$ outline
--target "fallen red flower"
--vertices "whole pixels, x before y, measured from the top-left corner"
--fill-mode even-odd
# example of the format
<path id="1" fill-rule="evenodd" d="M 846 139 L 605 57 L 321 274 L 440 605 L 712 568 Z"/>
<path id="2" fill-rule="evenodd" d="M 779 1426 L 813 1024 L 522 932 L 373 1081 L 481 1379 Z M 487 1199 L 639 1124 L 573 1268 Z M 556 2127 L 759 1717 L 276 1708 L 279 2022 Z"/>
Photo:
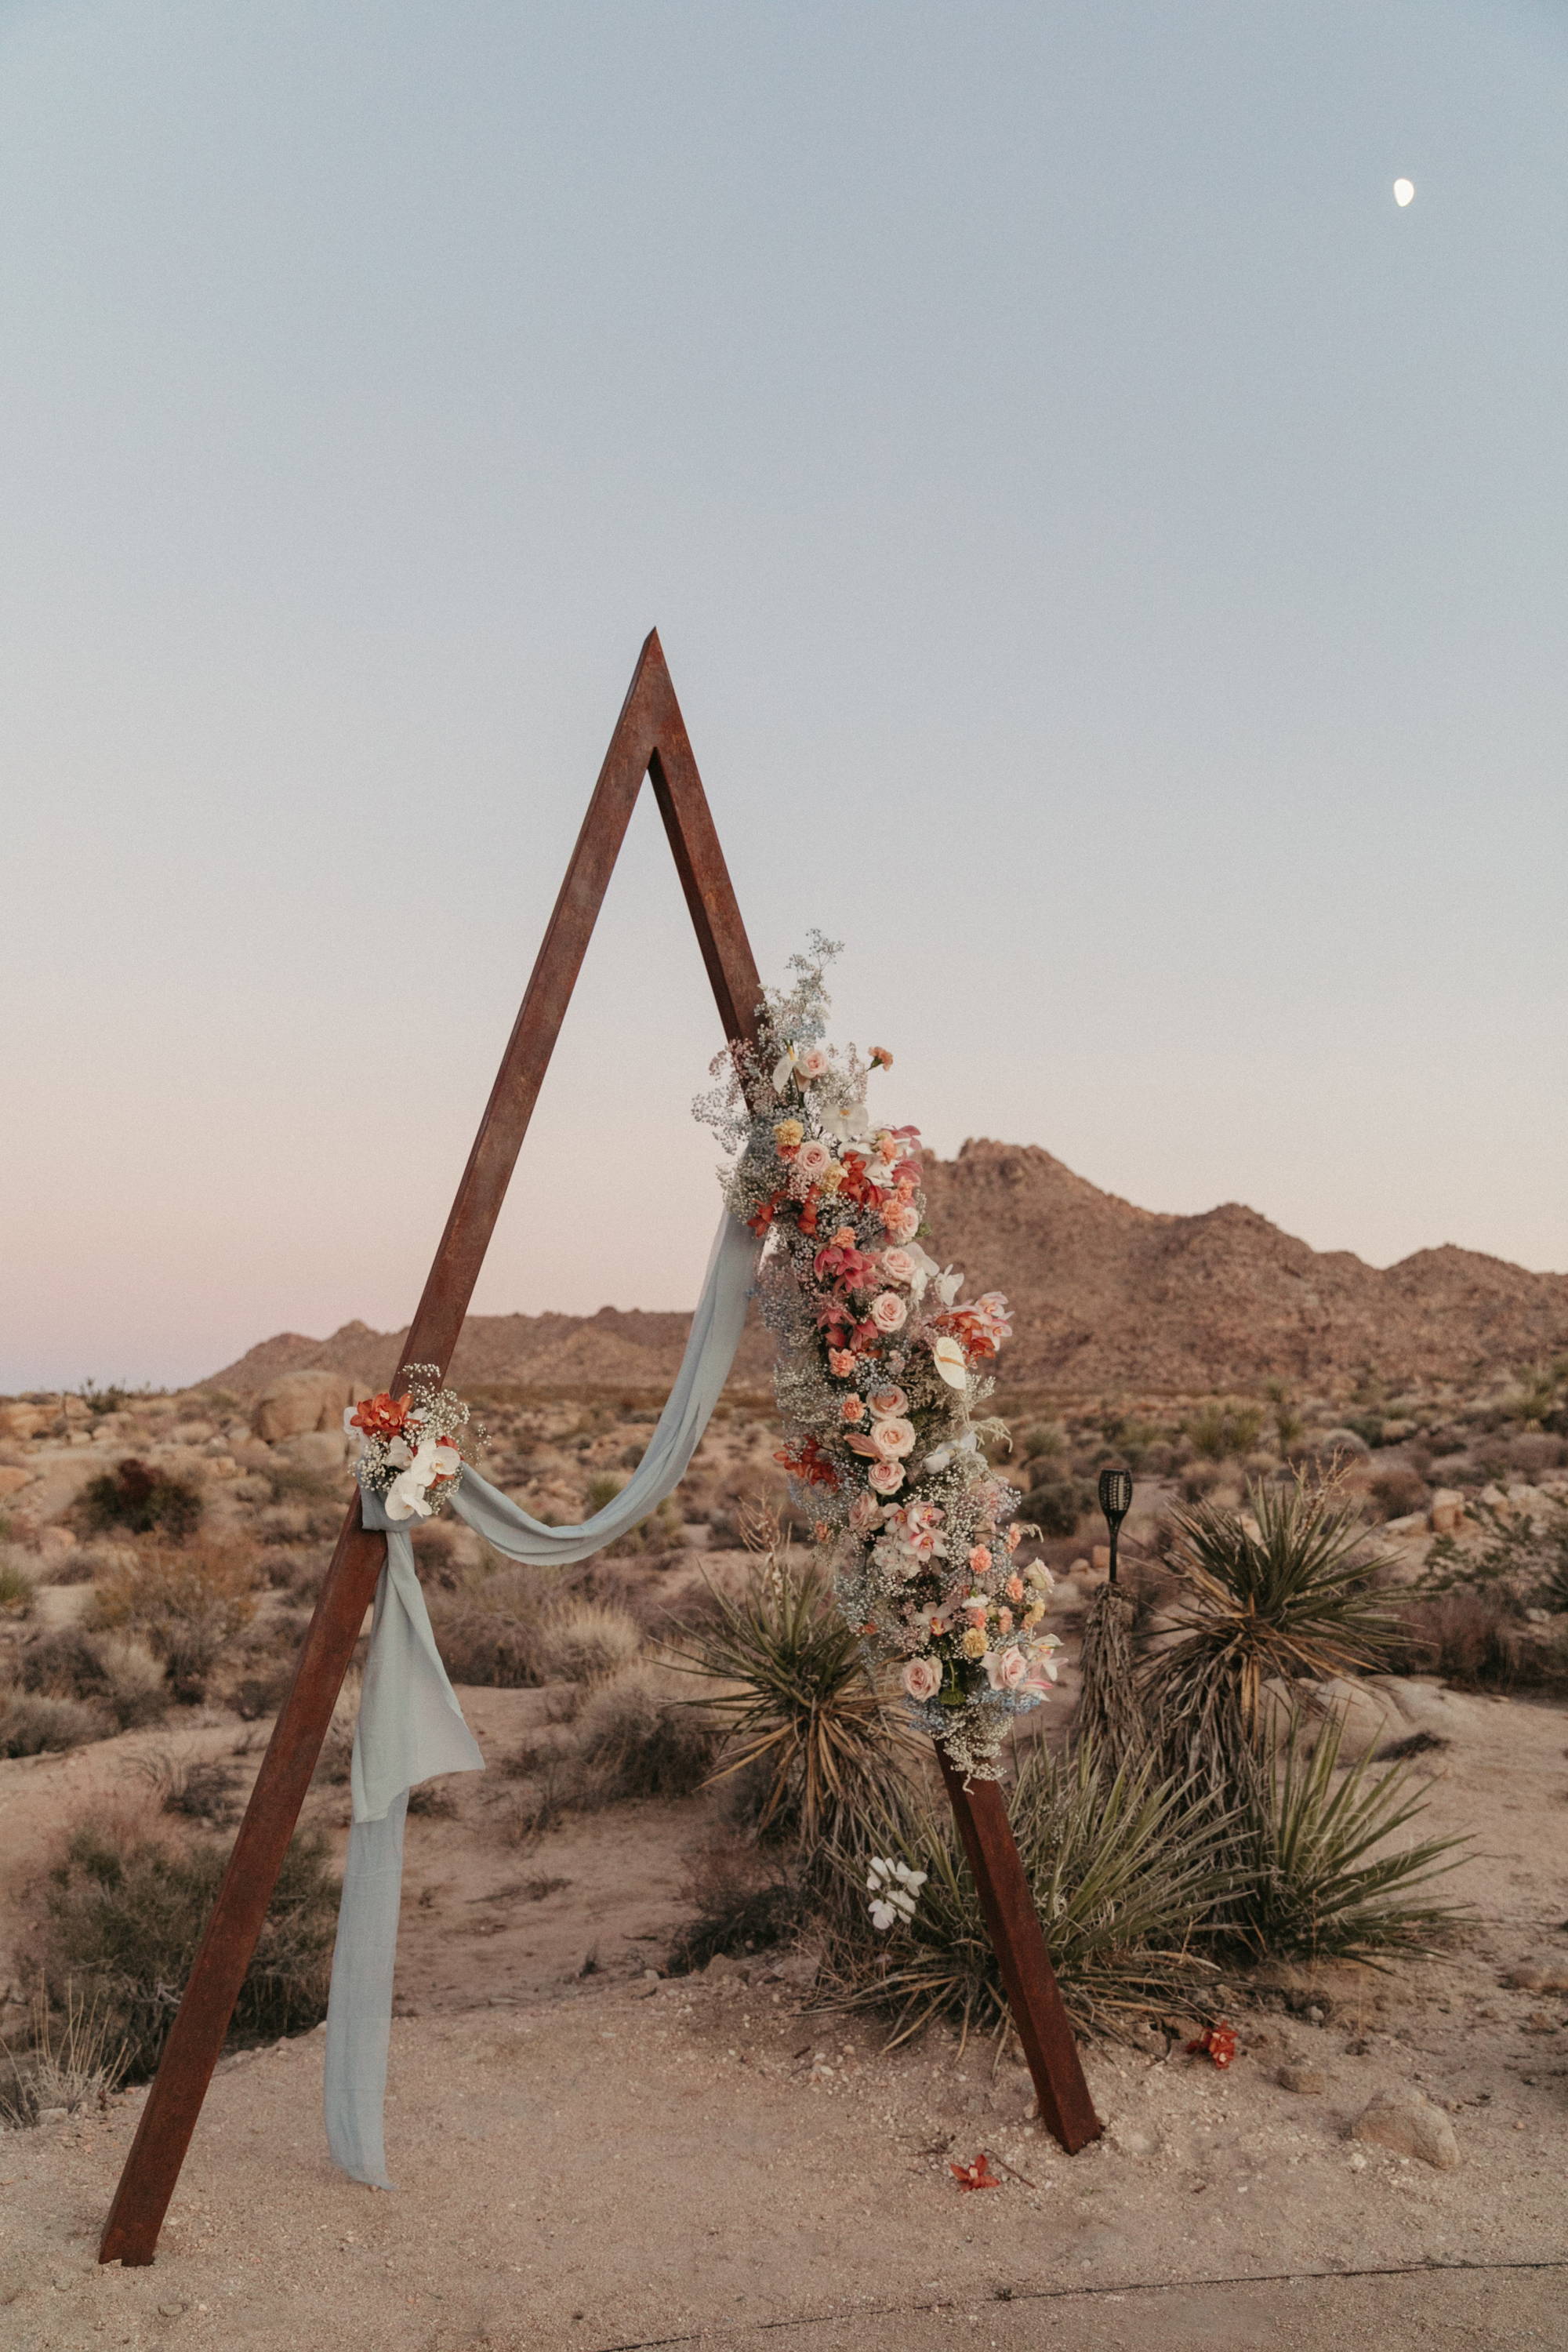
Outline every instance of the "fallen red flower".
<path id="1" fill-rule="evenodd" d="M 990 2171 L 986 2151 L 982 2150 L 971 2165 L 950 2164 L 950 2169 L 963 2192 L 1003 2185 L 999 2179 Z"/>
<path id="2" fill-rule="evenodd" d="M 1237 2053 L 1237 2038 L 1234 2030 L 1226 2023 L 1220 2021 L 1205 2030 L 1184 2045 L 1188 2054 L 1207 2053 L 1216 2068 L 1223 2071 L 1232 2063 Z"/>

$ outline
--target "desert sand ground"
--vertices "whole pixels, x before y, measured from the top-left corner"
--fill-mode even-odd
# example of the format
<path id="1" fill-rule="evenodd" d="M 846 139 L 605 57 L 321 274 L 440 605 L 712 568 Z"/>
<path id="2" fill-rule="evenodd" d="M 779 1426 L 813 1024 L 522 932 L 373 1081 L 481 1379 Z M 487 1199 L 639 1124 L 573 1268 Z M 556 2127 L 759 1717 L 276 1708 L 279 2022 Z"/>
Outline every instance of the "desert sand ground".
<path id="1" fill-rule="evenodd" d="M 153 2269 L 99 2268 L 95 2239 L 144 2093 L 116 2097 L 103 2115 L 0 2139 L 0 2344 L 25 2352 L 204 2341 L 265 2352 L 311 2344 L 448 2352 L 463 2347 L 820 2345 L 868 2352 L 949 2344 L 1102 2347 L 1568 2346 L 1568 2057 L 1563 1998 L 1503 1981 L 1521 1962 L 1568 1963 L 1568 1714 L 1556 1706 L 1452 1696 L 1451 1748 L 1433 1759 L 1430 1825 L 1469 1832 L 1479 1850 L 1454 1879 L 1479 1924 L 1452 1955 L 1387 1977 L 1347 1968 L 1278 1981 L 1289 2006 L 1237 2008 L 1242 2053 L 1227 2074 L 1181 2049 L 1092 2051 L 1088 2064 L 1106 2139 L 1069 2160 L 1032 2120 L 1023 2071 L 944 2032 L 887 2054 L 873 2026 L 819 2011 L 768 1956 L 667 1981 L 647 1970 L 674 1921 L 691 1806 L 636 1805 L 563 1826 L 518 1864 L 483 1832 L 500 1776 L 454 1782 L 456 1812 L 413 1821 L 388 2111 L 392 2195 L 351 2184 L 328 2165 L 319 2121 L 321 2032 L 222 2064 Z M 148 1732 L 0 1768 L 17 1841 L 70 1811 L 70 1791 L 120 1775 Z M 1351 2141 L 1345 2129 L 1375 2089 L 1413 2083 L 1450 2111 L 1462 2161 L 1448 2172 Z M 548 1695 L 475 1690 L 462 1695 L 487 1749 L 500 1753 Z M 963 2193 L 948 2168 L 988 2149 L 1001 2189 Z M 1319 2071 L 1320 2091 L 1288 2092 L 1276 2078 L 1285 2063 Z M 186 1735 L 233 1747 L 231 1726 Z"/>

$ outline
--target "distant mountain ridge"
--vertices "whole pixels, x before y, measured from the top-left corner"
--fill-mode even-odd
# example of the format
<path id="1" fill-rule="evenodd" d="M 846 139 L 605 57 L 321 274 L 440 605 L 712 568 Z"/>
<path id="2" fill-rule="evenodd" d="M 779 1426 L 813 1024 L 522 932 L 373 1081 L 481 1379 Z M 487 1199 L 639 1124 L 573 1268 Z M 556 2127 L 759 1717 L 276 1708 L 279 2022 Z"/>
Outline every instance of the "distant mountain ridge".
<path id="1" fill-rule="evenodd" d="M 1237 1202 L 1190 1216 L 1144 1211 L 1080 1178 L 1041 1147 L 970 1140 L 953 1160 L 924 1163 L 934 1250 L 966 1270 L 970 1291 L 1001 1287 L 1016 1306 L 1015 1338 L 1004 1355 L 1005 1383 L 1084 1391 L 1116 1387 L 1181 1393 L 1253 1386 L 1273 1376 L 1300 1386 L 1331 1384 L 1369 1366 L 1392 1378 L 1455 1379 L 1568 1350 L 1568 1275 L 1539 1274 L 1453 1244 L 1421 1251 L 1384 1270 L 1347 1252 L 1318 1252 Z M 465 1327 L 451 1370 L 456 1384 L 647 1390 L 668 1386 L 689 1328 L 686 1313 L 603 1308 L 594 1315 L 473 1316 Z M 251 1397 L 280 1371 L 319 1366 L 384 1383 L 395 1370 L 407 1330 L 383 1334 L 354 1321 L 325 1339 L 279 1333 L 211 1377 L 210 1383 Z M 753 1321 L 743 1339 L 734 1376 L 741 1386 L 760 1387 L 768 1380 L 769 1341 Z"/>

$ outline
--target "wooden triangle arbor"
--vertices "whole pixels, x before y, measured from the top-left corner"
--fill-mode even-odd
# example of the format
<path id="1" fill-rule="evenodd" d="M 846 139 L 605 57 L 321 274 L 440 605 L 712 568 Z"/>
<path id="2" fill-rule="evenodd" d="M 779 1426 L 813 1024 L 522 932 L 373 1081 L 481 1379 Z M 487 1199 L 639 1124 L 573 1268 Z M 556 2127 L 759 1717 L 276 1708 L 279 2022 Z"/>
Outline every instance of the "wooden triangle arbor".
<path id="1" fill-rule="evenodd" d="M 651 780 L 727 1038 L 733 1045 L 755 1043 L 762 988 L 660 645 L 655 631 L 646 640 L 408 1336 L 405 1365 L 437 1364 L 446 1373 L 645 773 Z M 105 2226 L 99 2259 L 143 2265 L 153 2261 L 157 2239 L 384 1558 L 384 1537 L 363 1529 L 355 1490 Z M 949 1790 L 1045 2120 L 1064 2147 L 1074 2152 L 1100 2133 L 997 1784 L 964 1782 L 943 1760 Z"/>

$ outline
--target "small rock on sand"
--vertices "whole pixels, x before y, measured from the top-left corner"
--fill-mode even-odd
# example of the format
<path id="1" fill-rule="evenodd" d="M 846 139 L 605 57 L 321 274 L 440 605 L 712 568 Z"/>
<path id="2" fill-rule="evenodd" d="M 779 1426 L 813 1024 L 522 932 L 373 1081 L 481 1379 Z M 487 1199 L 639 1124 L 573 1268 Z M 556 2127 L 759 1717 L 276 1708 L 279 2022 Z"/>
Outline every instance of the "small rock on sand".
<path id="1" fill-rule="evenodd" d="M 1390 2149 L 1399 2155 L 1415 2157 L 1439 2169 L 1453 2169 L 1459 2162 L 1458 2146 L 1447 2115 L 1414 2086 L 1405 2085 L 1377 2093 L 1350 2126 L 1352 2138 Z"/>
<path id="2" fill-rule="evenodd" d="M 1328 2077 L 1321 2069 L 1307 2064 L 1286 2063 L 1279 2068 L 1277 2079 L 1281 2087 L 1292 2093 L 1307 2095 L 1321 2095 L 1328 2090 Z"/>

